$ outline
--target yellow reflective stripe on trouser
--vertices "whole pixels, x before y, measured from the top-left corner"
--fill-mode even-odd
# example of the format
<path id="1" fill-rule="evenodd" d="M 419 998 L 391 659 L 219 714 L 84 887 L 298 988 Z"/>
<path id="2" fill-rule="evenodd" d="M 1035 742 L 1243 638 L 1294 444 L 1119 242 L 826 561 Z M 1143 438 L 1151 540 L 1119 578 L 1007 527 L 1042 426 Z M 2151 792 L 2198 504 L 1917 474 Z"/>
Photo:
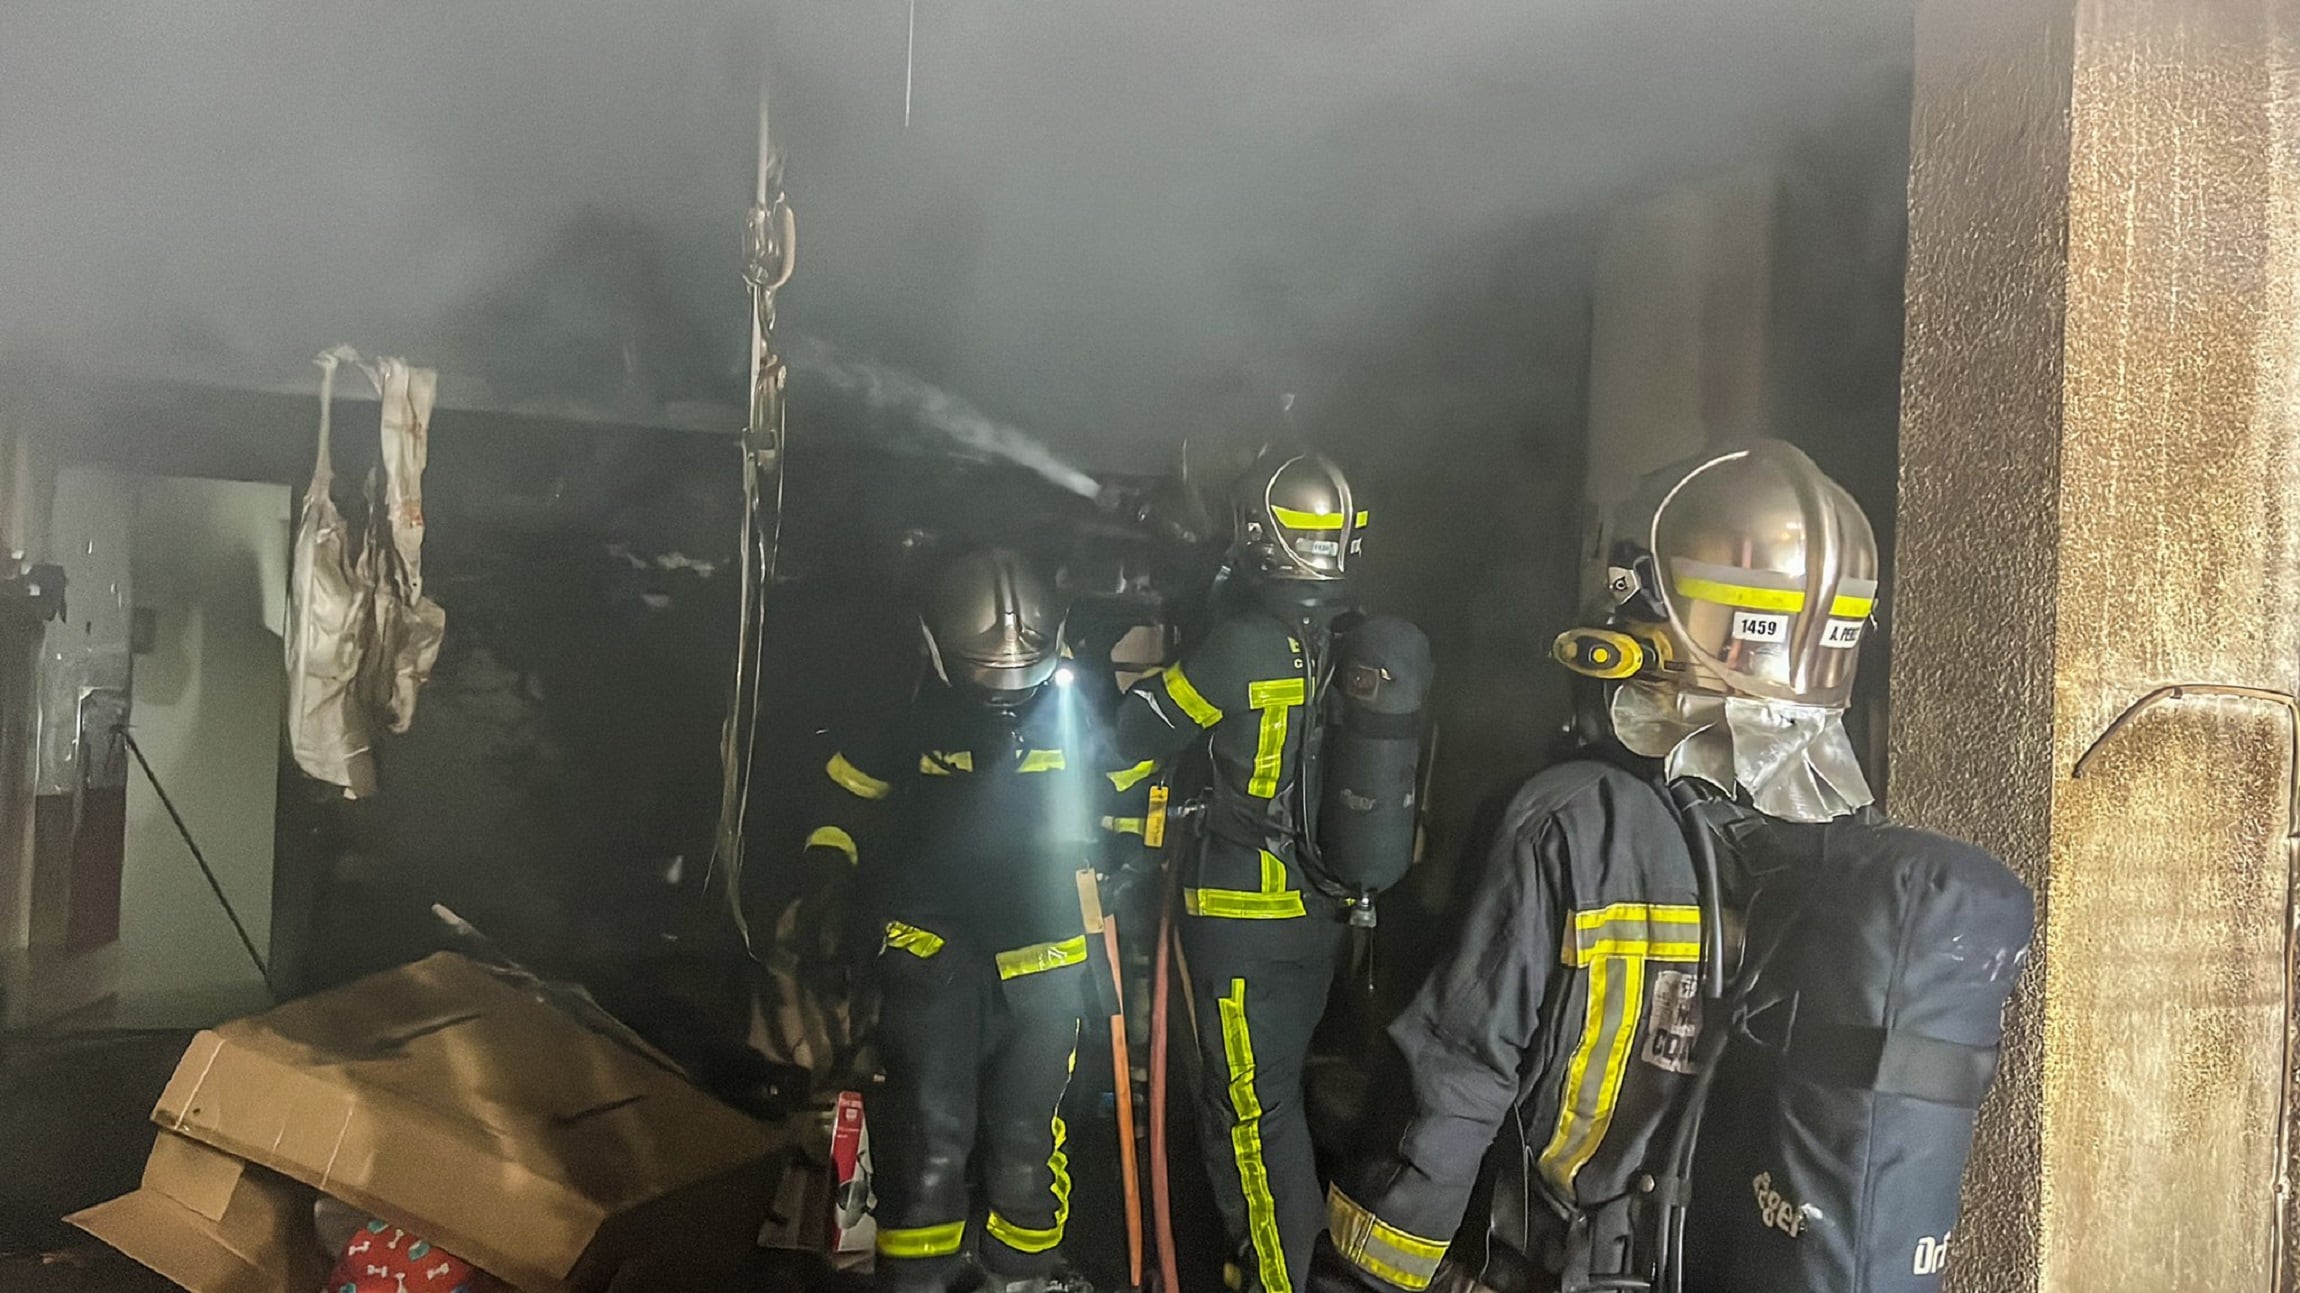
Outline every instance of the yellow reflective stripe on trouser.
<path id="1" fill-rule="evenodd" d="M 1157 764 L 1154 760 L 1147 760 L 1122 771 L 1105 773 L 1117 792 L 1126 792 L 1155 773 Z"/>
<path id="2" fill-rule="evenodd" d="M 888 921 L 884 933 L 884 947 L 905 950 L 922 959 L 930 958 L 938 953 L 946 943 L 942 937 L 924 929 L 897 921 Z"/>
<path id="3" fill-rule="evenodd" d="M 1223 717 L 1222 711 L 1206 699 L 1187 678 L 1178 664 L 1165 669 L 1163 676 L 1166 691 L 1189 718 L 1201 728 L 1209 728 L 1219 723 Z"/>
<path id="4" fill-rule="evenodd" d="M 1026 752 L 1021 761 L 1018 769 L 1020 773 L 1038 773 L 1067 770 L 1066 754 L 1061 750 L 1048 750 L 1034 749 Z"/>
<path id="5" fill-rule="evenodd" d="M 884 799 L 892 791 L 889 783 L 870 776 L 858 768 L 842 752 L 835 754 L 826 766 L 826 771 L 832 780 L 850 793 L 867 800 Z"/>
<path id="6" fill-rule="evenodd" d="M 942 1225 L 917 1228 L 880 1228 L 877 1234 L 876 1251 L 881 1256 L 910 1259 L 939 1257 L 956 1254 L 963 1245 L 966 1222 L 962 1220 Z"/>
<path id="7" fill-rule="evenodd" d="M 1001 981 L 1084 963 L 1088 958 L 1087 941 L 1083 934 L 1068 940 L 1035 944 L 998 953 L 995 957 Z"/>
<path id="8" fill-rule="evenodd" d="M 972 751 L 934 751 L 921 753 L 918 768 L 919 774 L 933 776 L 949 776 L 956 772 L 974 772 Z"/>
<path id="9" fill-rule="evenodd" d="M 1307 683 L 1302 677 L 1252 682 L 1248 685 L 1249 705 L 1261 713 L 1259 737 L 1253 772 L 1247 788 L 1250 795 L 1265 799 L 1274 797 L 1278 788 L 1288 730 L 1289 708 L 1307 703 Z"/>
<path id="10" fill-rule="evenodd" d="M 818 847 L 832 849 L 844 854 L 851 864 L 859 864 L 859 851 L 851 834 L 844 829 L 834 826 L 824 826 L 816 829 L 806 838 L 805 847 L 810 848 Z"/>
<path id="11" fill-rule="evenodd" d="M 1286 889 L 1285 864 L 1267 849 L 1260 852 L 1260 891 L 1249 891 L 1208 888 L 1185 889 L 1184 896 L 1185 913 L 1194 916 L 1239 919 L 1286 919 L 1307 915 L 1301 892 Z"/>
<path id="12" fill-rule="evenodd" d="M 1575 912 L 1568 938 L 1562 944 L 1561 959 L 1570 966 L 1587 966 L 1603 956 L 1630 956 L 1673 963 L 1699 960 L 1701 913 L 1697 906 L 1618 903 L 1603 908 Z"/>
<path id="13" fill-rule="evenodd" d="M 1232 1147 L 1248 1215 L 1249 1233 L 1266 1293 L 1292 1293 L 1263 1152 L 1260 1125 L 1262 1110 L 1255 1087 L 1256 1068 L 1246 1009 L 1246 979 L 1233 979 L 1230 993 L 1219 1000 L 1225 1059 L 1229 1069 L 1228 1092 L 1235 1117 L 1231 1130 Z"/>
<path id="14" fill-rule="evenodd" d="M 1048 1251 L 1061 1243 L 1064 1232 L 1062 1223 L 1045 1230 L 1032 1230 L 1018 1226 L 993 1210 L 987 1218 L 986 1227 L 990 1234 L 1009 1247 L 1026 1254 L 1036 1254 Z"/>
<path id="15" fill-rule="evenodd" d="M 1059 1096 L 1052 1120 L 1052 1151 L 1048 1159 L 1055 1209 L 1053 1226 L 1043 1230 L 1028 1229 L 1010 1221 L 992 1209 L 985 1225 L 992 1235 L 1007 1246 L 1025 1254 L 1037 1254 L 1050 1250 L 1062 1242 L 1070 1209 L 1072 1185 L 1065 1151 L 1067 1128 L 1060 1114 Z M 1077 1055 L 1076 1032 L 1065 1072 L 1074 1075 Z"/>
<path id="16" fill-rule="evenodd" d="M 1426 1289 L 1433 1280 L 1448 1248 L 1447 1243 L 1423 1238 L 1389 1224 L 1336 1188 L 1329 1189 L 1328 1218 L 1331 1237 L 1341 1255 L 1372 1275 L 1409 1291 Z"/>

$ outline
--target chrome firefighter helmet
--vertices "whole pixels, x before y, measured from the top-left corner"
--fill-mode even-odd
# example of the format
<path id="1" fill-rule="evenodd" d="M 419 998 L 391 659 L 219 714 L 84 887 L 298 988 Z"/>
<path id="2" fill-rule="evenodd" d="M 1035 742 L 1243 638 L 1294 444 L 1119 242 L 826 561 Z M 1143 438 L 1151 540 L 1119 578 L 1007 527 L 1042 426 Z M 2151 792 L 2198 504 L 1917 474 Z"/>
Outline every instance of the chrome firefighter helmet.
<path id="1" fill-rule="evenodd" d="M 1715 452 L 1649 477 L 1608 527 L 1605 544 L 1611 637 L 1586 647 L 1561 639 L 1559 657 L 1578 671 L 1613 678 L 1641 677 L 1693 690 L 1840 709 L 1849 700 L 1861 638 L 1877 601 L 1879 557 L 1871 526 L 1856 502 L 1793 445 L 1764 439 L 1746 447 Z"/>
<path id="2" fill-rule="evenodd" d="M 1310 581 L 1340 581 L 1360 547 L 1368 514 L 1359 508 L 1348 480 L 1332 462 L 1320 455 L 1265 452 L 1232 487 L 1234 541 L 1238 556 L 1267 578 Z"/>
<path id="3" fill-rule="evenodd" d="M 1666 760 L 1671 774 L 1697 776 L 1730 790 L 1746 789 L 1760 810 L 1798 820 L 1824 820 L 1862 806 L 1872 798 L 1840 720 L 1852 692 L 1860 643 L 1877 602 L 1879 557 L 1871 526 L 1855 501 L 1796 448 L 1783 441 L 1761 440 L 1743 447 L 1713 451 L 1650 476 L 1607 528 L 1604 627 L 1573 629 L 1556 640 L 1555 657 L 1578 673 L 1610 680 L 1607 715 L 1612 731 L 1631 751 Z"/>
<path id="4" fill-rule="evenodd" d="M 936 672 L 947 684 L 969 686 L 998 696 L 1030 693 L 1048 681 L 1059 666 L 1064 615 L 1052 583 L 1015 552 L 992 548 L 961 555 L 942 570 L 922 601 L 920 621 L 928 656 Z"/>

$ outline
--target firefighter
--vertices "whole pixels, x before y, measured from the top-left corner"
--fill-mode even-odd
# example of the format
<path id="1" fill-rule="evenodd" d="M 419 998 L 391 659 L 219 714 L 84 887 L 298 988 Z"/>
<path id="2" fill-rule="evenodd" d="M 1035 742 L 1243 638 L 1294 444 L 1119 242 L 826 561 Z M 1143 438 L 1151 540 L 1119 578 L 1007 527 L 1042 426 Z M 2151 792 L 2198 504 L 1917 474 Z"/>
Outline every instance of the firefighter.
<path id="1" fill-rule="evenodd" d="M 1651 477 L 1608 529 L 1606 602 L 1591 624 L 1559 637 L 1554 655 L 1581 676 L 1577 756 L 1530 779 L 1500 820 L 1458 929 L 1416 997 L 1388 1030 L 1402 1066 L 1398 1124 L 1368 1139 L 1380 1148 L 1329 1193 L 1330 1247 L 1320 1247 L 1319 1288 L 1489 1288 L 1511 1293 L 1642 1288 L 1653 1273 L 1657 1222 L 1684 1197 L 1671 1154 L 1703 1024 L 1704 974 L 1727 960 L 1726 913 L 1749 892 L 1732 843 L 1763 823 L 1833 823 L 1872 801 L 1843 724 L 1860 636 L 1877 596 L 1878 556 L 1869 525 L 1852 499 L 1791 445 L 1765 441 L 1709 455 Z M 1695 806 L 1717 824 L 1724 867 L 1685 828 Z M 1440 1271 L 1459 1230 L 1458 1261 Z"/>
<path id="2" fill-rule="evenodd" d="M 1072 1193 L 1060 1106 L 1074 1062 L 1090 980 L 1076 872 L 1092 855 L 1097 822 L 1110 810 L 1106 727 L 1090 705 L 1077 702 L 1062 648 L 1063 617 L 1050 584 L 1012 552 L 986 550 L 955 560 L 928 592 L 920 617 L 928 669 L 908 707 L 888 721 L 846 736 L 825 767 L 834 801 L 846 805 L 810 835 L 807 846 L 858 865 L 880 939 L 874 966 L 885 1083 L 867 1099 L 877 1198 L 877 1287 L 902 1293 L 941 1293 L 958 1283 L 971 1251 L 999 1291 L 1083 1289 L 1059 1264 Z M 971 1157 L 983 1188 L 979 1209 L 968 1188 Z M 969 1234 L 971 1215 L 984 1216 L 980 1234 Z"/>
<path id="3" fill-rule="evenodd" d="M 1192 984 L 1203 1067 L 1198 1109 L 1206 1159 L 1233 1258 L 1232 1287 L 1287 1293 L 1301 1285 L 1324 1213 L 1304 1105 L 1304 1066 L 1346 933 L 1344 897 L 1313 875 L 1306 841 L 1306 768 L 1320 739 L 1319 698 L 1328 679 L 1333 635 L 1344 614 L 1345 577 L 1368 521 L 1343 474 L 1322 456 L 1267 453 L 1232 488 L 1234 534 L 1228 576 L 1207 631 L 1177 664 L 1136 684 L 1118 710 L 1117 739 L 1122 760 L 1137 760 L 1126 777 L 1146 777 L 1202 743 L 1210 753 L 1211 779 L 1195 856 L 1183 862 L 1181 938 Z"/>

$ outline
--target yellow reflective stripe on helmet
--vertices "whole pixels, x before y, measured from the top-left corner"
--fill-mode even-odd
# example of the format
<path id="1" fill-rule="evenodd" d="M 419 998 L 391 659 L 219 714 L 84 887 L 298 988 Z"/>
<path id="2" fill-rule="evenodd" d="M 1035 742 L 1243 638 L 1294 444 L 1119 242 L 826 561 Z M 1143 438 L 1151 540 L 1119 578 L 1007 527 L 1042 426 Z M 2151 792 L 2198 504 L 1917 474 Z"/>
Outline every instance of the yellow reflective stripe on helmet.
<path id="1" fill-rule="evenodd" d="M 1209 728 L 1219 723 L 1223 717 L 1222 711 L 1207 700 L 1187 678 L 1178 664 L 1166 668 L 1162 675 L 1167 692 L 1188 717 L 1202 728 Z"/>
<path id="2" fill-rule="evenodd" d="M 1307 915 L 1302 893 L 1286 889 L 1286 874 L 1284 862 L 1266 849 L 1260 852 L 1260 890 L 1250 891 L 1209 888 L 1187 889 L 1183 892 L 1186 913 L 1193 916 L 1239 919 L 1286 919 Z"/>
<path id="3" fill-rule="evenodd" d="M 1361 510 L 1356 513 L 1355 522 L 1355 526 L 1361 528 L 1370 524 L 1370 511 Z"/>
<path id="4" fill-rule="evenodd" d="M 1066 754 L 1061 750 L 1032 749 L 1026 752 L 1020 762 L 1018 771 L 1025 774 L 1067 770 Z"/>
<path id="5" fill-rule="evenodd" d="M 1087 941 L 1082 934 L 1065 941 L 1034 944 L 999 953 L 995 957 L 1001 980 L 1006 980 L 1084 963 L 1088 958 Z"/>
<path id="6" fill-rule="evenodd" d="M 806 838 L 805 848 L 826 848 L 835 850 L 845 855 L 850 864 L 859 864 L 859 851 L 851 834 L 844 829 L 834 826 L 824 826 L 816 829 Z"/>
<path id="7" fill-rule="evenodd" d="M 1341 1255 L 1372 1275 L 1411 1292 L 1425 1289 L 1432 1282 L 1448 1247 L 1446 1243 L 1423 1238 L 1391 1225 L 1343 1193 L 1338 1186 L 1329 1189 L 1328 1218 L 1331 1237 Z"/>
<path id="8" fill-rule="evenodd" d="M 884 947 L 905 950 L 922 959 L 931 958 L 945 946 L 945 940 L 940 936 L 924 929 L 898 921 L 891 921 L 886 924 L 884 934 Z"/>
<path id="9" fill-rule="evenodd" d="M 1155 773 L 1157 766 L 1155 760 L 1147 760 L 1122 771 L 1105 773 L 1116 791 L 1122 793 L 1130 790 L 1135 786 Z"/>
<path id="10" fill-rule="evenodd" d="M 1805 611 L 1804 577 L 1786 572 L 1678 558 L 1671 561 L 1671 586 L 1678 595 L 1711 603 L 1748 609 L 1795 614 Z"/>
<path id="11" fill-rule="evenodd" d="M 1561 958 L 1567 965 L 1586 966 L 1605 956 L 1625 956 L 1669 962 L 1697 961 L 1701 951 L 1701 910 L 1696 906 L 1621 903 L 1574 913 L 1571 930 L 1561 949 Z"/>
<path id="12" fill-rule="evenodd" d="M 1273 505 L 1271 510 L 1274 519 L 1281 525 L 1290 529 L 1319 531 L 1344 529 L 1349 520 L 1347 514 L 1302 511 Z"/>
<path id="13" fill-rule="evenodd" d="M 1249 1230 L 1263 1288 L 1270 1293 L 1291 1293 L 1291 1285 L 1277 1222 L 1260 1131 L 1262 1108 L 1255 1088 L 1256 1066 L 1246 1011 L 1246 979 L 1233 979 L 1230 993 L 1219 999 L 1224 1054 L 1229 1072 L 1227 1088 L 1235 1119 L 1231 1129 L 1232 1149 L 1248 1214 Z"/>
<path id="14" fill-rule="evenodd" d="M 1612 1121 L 1643 1006 L 1645 963 L 1642 957 L 1606 955 L 1587 966 L 1587 1002 L 1583 1032 L 1572 1056 L 1560 1098 L 1560 1112 L 1555 1132 L 1540 1156 L 1538 1166 L 1543 1176 L 1562 1197 L 1572 1198 L 1574 1180 L 1603 1142 Z"/>
<path id="15" fill-rule="evenodd" d="M 956 772 L 974 772 L 973 756 L 971 751 L 933 751 L 921 753 L 918 770 L 923 775 L 948 776 Z"/>
<path id="16" fill-rule="evenodd" d="M 832 780 L 850 793 L 867 800 L 883 800 L 891 791 L 890 784 L 867 774 L 855 765 L 841 752 L 835 754 L 826 766 L 826 771 Z"/>
<path id="17" fill-rule="evenodd" d="M 1805 594 L 1802 590 L 1775 589 L 1728 583 L 1707 579 L 1678 576 L 1674 582 L 1675 591 L 1680 595 L 1702 601 L 1747 609 L 1800 614 L 1805 608 Z"/>
<path id="18" fill-rule="evenodd" d="M 962 1220 L 942 1225 L 918 1228 L 879 1228 L 876 1240 L 876 1250 L 879 1255 L 894 1258 L 911 1259 L 947 1256 L 957 1253 L 963 1245 L 966 1222 Z"/>
<path id="19" fill-rule="evenodd" d="M 1307 697 L 1307 680 L 1298 677 L 1252 682 L 1248 688 L 1249 705 L 1261 713 L 1258 743 L 1253 771 L 1247 789 L 1251 796 L 1266 799 L 1273 798 L 1277 792 L 1288 733 L 1289 708 L 1305 704 Z"/>
<path id="20" fill-rule="evenodd" d="M 1841 594 L 1833 599 L 1831 614 L 1834 618 L 1865 619 L 1873 612 L 1876 600 L 1874 597 L 1859 597 Z"/>

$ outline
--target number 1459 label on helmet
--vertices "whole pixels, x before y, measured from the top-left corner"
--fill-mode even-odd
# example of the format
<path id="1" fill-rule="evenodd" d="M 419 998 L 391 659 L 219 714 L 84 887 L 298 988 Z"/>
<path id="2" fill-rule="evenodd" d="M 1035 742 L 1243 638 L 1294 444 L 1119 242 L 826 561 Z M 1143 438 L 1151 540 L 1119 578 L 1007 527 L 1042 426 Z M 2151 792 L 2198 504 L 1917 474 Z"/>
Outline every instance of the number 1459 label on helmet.
<path id="1" fill-rule="evenodd" d="M 1742 610 L 1734 612 L 1731 635 L 1737 640 L 1765 643 L 1778 643 L 1788 641 L 1791 617 L 1785 613 Z"/>

